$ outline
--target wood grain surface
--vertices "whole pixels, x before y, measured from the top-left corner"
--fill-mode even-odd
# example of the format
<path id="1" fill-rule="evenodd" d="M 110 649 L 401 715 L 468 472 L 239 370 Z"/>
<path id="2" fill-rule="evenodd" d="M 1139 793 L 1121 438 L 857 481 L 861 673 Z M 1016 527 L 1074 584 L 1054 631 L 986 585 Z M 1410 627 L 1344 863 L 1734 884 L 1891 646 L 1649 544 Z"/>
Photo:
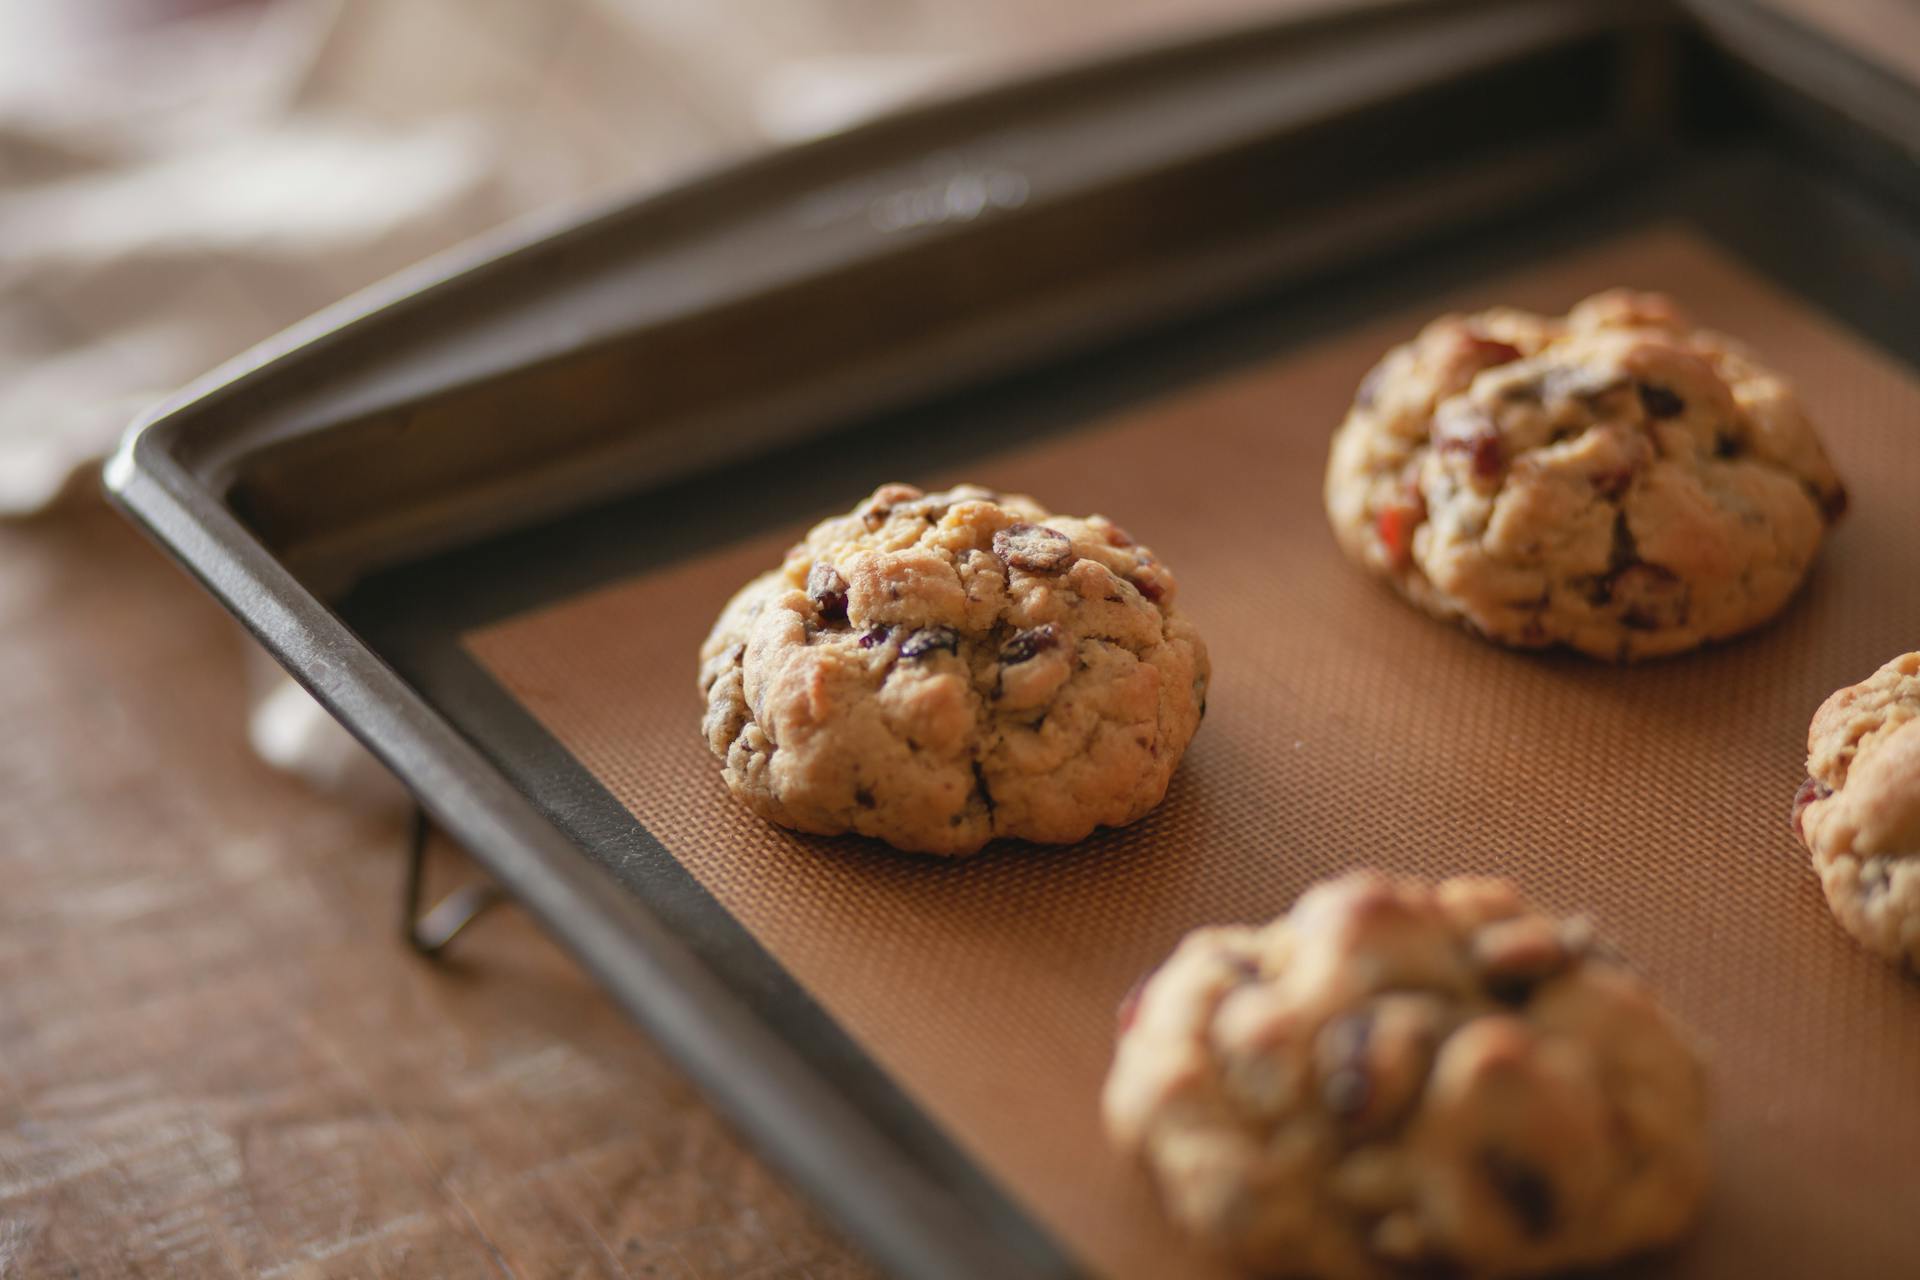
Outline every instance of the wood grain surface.
<path id="1" fill-rule="evenodd" d="M 653 1280 L 849 1280 L 872 1273 L 768 1172 L 610 1003 L 514 908 L 494 912 L 459 940 L 449 963 L 418 960 L 400 943 L 396 922 L 404 859 L 401 820 L 358 816 L 272 773 L 247 750 L 241 636 L 214 604 L 95 499 L 84 498 L 28 525 L 0 525 L 0 1277 L 228 1276 L 643 1277 Z M 461 860 L 436 848 L 432 868 L 439 889 L 459 877 Z"/>

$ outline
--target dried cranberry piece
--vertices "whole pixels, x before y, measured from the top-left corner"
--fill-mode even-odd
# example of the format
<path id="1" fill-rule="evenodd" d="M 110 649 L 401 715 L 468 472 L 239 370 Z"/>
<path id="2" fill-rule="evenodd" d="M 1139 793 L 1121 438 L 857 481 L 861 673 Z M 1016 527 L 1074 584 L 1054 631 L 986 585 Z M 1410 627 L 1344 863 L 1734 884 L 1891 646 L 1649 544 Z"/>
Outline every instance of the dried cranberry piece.
<path id="1" fill-rule="evenodd" d="M 1636 382 L 1636 389 L 1641 402 L 1649 416 L 1658 419 L 1668 419 L 1680 415 L 1686 408 L 1684 400 L 1670 389 L 1654 383 Z"/>
<path id="2" fill-rule="evenodd" d="M 1627 466 L 1597 473 L 1590 477 L 1590 482 L 1594 489 L 1600 496 L 1611 499 L 1618 498 L 1631 484 L 1637 473 L 1637 467 Z"/>
<path id="3" fill-rule="evenodd" d="M 1062 630 L 1055 624 L 1049 623 L 1042 626 L 1016 632 L 1000 651 L 999 657 L 1002 662 L 1010 664 L 1024 662 L 1042 652 L 1058 646 L 1063 642 Z"/>
<path id="4" fill-rule="evenodd" d="M 1065 568 L 1074 558 L 1072 542 L 1066 535 L 1048 527 L 1024 523 L 1017 523 L 995 533 L 992 542 L 994 554 L 1010 565 L 1032 572 L 1055 572 Z"/>
<path id="5" fill-rule="evenodd" d="M 816 562 L 810 570 L 807 581 L 807 594 L 824 618 L 845 618 L 848 606 L 848 582 L 832 565 Z"/>
<path id="6" fill-rule="evenodd" d="M 1475 333 L 1470 333 L 1465 340 L 1466 347 L 1476 360 L 1487 367 L 1511 362 L 1522 358 L 1522 351 L 1512 344 Z"/>
<path id="7" fill-rule="evenodd" d="M 914 486 L 900 483 L 890 483 L 880 487 L 856 513 L 869 531 L 877 530 L 896 506 L 905 503 L 912 502 L 925 497 L 924 491 Z"/>
<path id="8" fill-rule="evenodd" d="M 1498 478 L 1504 469 L 1506 461 L 1504 447 L 1498 431 L 1490 426 L 1468 435 L 1448 436 L 1439 445 L 1444 452 L 1464 452 L 1469 456 L 1471 472 L 1479 479 L 1489 480 Z"/>
<path id="9" fill-rule="evenodd" d="M 941 626 L 935 626 L 915 630 L 900 646 L 900 656 L 905 659 L 919 659 L 941 650 L 957 653 L 960 638 L 953 629 Z"/>
<path id="10" fill-rule="evenodd" d="M 889 629 L 884 627 L 873 627 L 859 637 L 858 647 L 864 650 L 869 650 L 886 641 L 890 634 Z"/>
<path id="11" fill-rule="evenodd" d="M 1393 567 L 1397 570 L 1405 569 L 1411 563 L 1413 532 L 1424 518 L 1424 504 L 1416 495 L 1411 503 L 1400 503 L 1383 508 L 1376 518 L 1375 529 Z"/>
<path id="12" fill-rule="evenodd" d="M 1161 602 L 1167 594 L 1167 580 L 1151 559 L 1143 556 L 1138 561 L 1133 571 L 1129 574 L 1128 579 L 1147 601 L 1157 603 Z"/>
<path id="13" fill-rule="evenodd" d="M 1837 486 L 1832 493 L 1823 497 L 1820 504 L 1828 523 L 1837 522 L 1849 510 L 1849 495 L 1844 487 Z"/>
<path id="14" fill-rule="evenodd" d="M 1804 840 L 1803 818 L 1805 809 L 1812 803 L 1826 798 L 1832 794 L 1830 788 L 1809 775 L 1797 790 L 1793 799 L 1790 811 L 1790 822 L 1795 835 Z"/>

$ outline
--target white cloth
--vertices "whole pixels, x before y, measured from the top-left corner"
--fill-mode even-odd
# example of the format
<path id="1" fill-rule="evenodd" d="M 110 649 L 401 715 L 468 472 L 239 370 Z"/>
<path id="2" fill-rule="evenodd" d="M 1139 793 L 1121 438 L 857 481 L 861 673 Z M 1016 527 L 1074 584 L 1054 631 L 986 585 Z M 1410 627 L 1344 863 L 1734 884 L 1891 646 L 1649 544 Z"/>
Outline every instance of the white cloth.
<path id="1" fill-rule="evenodd" d="M 143 405 L 317 309 L 434 252 L 520 214 L 652 185 L 766 145 L 828 131 L 979 69 L 996 75 L 1108 40 L 1136 39 L 1166 23 L 1159 0 L 958 0 L 878 7 L 867 0 L 0 0 L 0 519 L 31 515 L 92 469 Z M 369 789 L 357 747 L 298 690 L 276 678 L 261 685 L 249 732 L 262 756 L 329 789 Z M 1273 0 L 1187 0 L 1182 21 Z"/>

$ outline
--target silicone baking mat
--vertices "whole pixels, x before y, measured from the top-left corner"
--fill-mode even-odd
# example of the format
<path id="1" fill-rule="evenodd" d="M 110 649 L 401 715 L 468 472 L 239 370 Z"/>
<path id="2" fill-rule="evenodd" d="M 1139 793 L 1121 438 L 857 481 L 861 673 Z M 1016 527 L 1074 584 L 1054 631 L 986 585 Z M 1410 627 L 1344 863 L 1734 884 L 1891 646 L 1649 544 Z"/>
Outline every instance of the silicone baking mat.
<path id="1" fill-rule="evenodd" d="M 1361 865 L 1427 875 L 1498 871 L 1555 909 L 1589 911 L 1707 1041 L 1714 1061 L 1719 1182 L 1702 1232 L 1650 1269 L 1703 1276 L 1913 1274 L 1920 1265 L 1920 984 L 1854 946 L 1832 922 L 1784 815 L 1802 772 L 1806 721 L 1823 696 L 1920 640 L 1920 380 L 1680 227 L 1658 227 L 1389 317 L 959 473 L 900 477 L 933 487 L 964 478 L 1034 494 L 1058 511 L 1108 513 L 1153 547 L 1180 577 L 1180 603 L 1206 636 L 1216 669 L 1209 714 L 1161 809 L 1135 825 L 1065 849 L 999 845 L 964 863 L 905 857 L 861 840 L 803 837 L 763 824 L 729 799 L 700 734 L 694 651 L 735 587 L 779 559 L 793 528 L 488 626 L 465 637 L 467 649 L 1015 1199 L 1098 1271 L 1132 1278 L 1209 1274 L 1158 1217 L 1143 1178 L 1105 1150 L 1096 1113 L 1118 999 L 1191 926 L 1273 916 L 1313 879 Z M 1632 668 L 1502 651 L 1420 615 L 1343 560 L 1326 529 L 1319 493 L 1328 436 L 1371 360 L 1436 311 L 1505 302 L 1554 311 L 1616 282 L 1671 290 L 1703 321 L 1747 339 L 1801 385 L 1855 498 L 1809 583 L 1780 620 L 1752 637 L 1693 655 Z"/>

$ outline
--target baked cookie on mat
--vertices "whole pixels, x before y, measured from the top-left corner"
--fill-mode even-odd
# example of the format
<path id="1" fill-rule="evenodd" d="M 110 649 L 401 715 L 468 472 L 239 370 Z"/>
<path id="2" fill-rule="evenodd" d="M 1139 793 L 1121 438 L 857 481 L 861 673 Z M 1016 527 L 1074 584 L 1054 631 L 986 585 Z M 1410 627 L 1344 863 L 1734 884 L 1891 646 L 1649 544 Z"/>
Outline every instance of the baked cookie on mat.
<path id="1" fill-rule="evenodd" d="M 699 686 L 707 702 L 704 731 L 733 793 L 770 821 L 810 833 L 863 833 L 909 851 L 963 856 L 998 836 L 1061 844 L 1138 819 L 1159 803 L 1204 711 L 1209 668 L 1205 644 L 1176 608 L 1173 574 L 1110 519 L 1054 515 L 1029 499 L 967 485 L 936 493 L 890 483 L 845 515 L 825 520 L 789 551 L 783 565 L 748 584 L 728 603 L 702 648 Z"/>
<path id="2" fill-rule="evenodd" d="M 1463 623 L 1498 643 L 1529 648 L 1565 645 L 1600 659 L 1625 661 L 1674 653 L 1744 632 L 1776 615 L 1804 579 L 1829 524 L 1845 509 L 1845 492 L 1791 386 L 1733 340 L 1695 328 L 1663 295 L 1615 290 L 1586 299 L 1561 319 L 1508 309 L 1440 318 L 1384 358 L 1366 378 L 1333 442 L 1324 489 L 1331 523 L 1345 552 L 1431 614 Z"/>
<path id="3" fill-rule="evenodd" d="M 1407 1275 L 1524 1276 L 1594 1265 L 1673 1240 L 1696 1216 L 1708 1183 L 1706 1090 L 1702 1066 L 1687 1038 L 1631 972 L 1594 943 L 1584 920 L 1557 920 L 1530 908 L 1506 881 L 1458 878 L 1434 885 L 1359 872 L 1312 887 L 1285 916 L 1263 926 L 1209 927 L 1190 933 L 1123 1009 L 1121 1034 L 1102 1100 L 1106 1127 L 1116 1146 L 1144 1161 L 1172 1218 L 1222 1255 L 1259 1274 L 1384 1280 Z"/>
<path id="4" fill-rule="evenodd" d="M 1863 946 L 1920 971 L 1920 651 L 1895 658 L 1862 683 L 1835 692 L 1816 711 L 1808 733 L 1808 777 L 1793 800 L 1792 827 L 1808 849 L 1833 915 Z"/>

